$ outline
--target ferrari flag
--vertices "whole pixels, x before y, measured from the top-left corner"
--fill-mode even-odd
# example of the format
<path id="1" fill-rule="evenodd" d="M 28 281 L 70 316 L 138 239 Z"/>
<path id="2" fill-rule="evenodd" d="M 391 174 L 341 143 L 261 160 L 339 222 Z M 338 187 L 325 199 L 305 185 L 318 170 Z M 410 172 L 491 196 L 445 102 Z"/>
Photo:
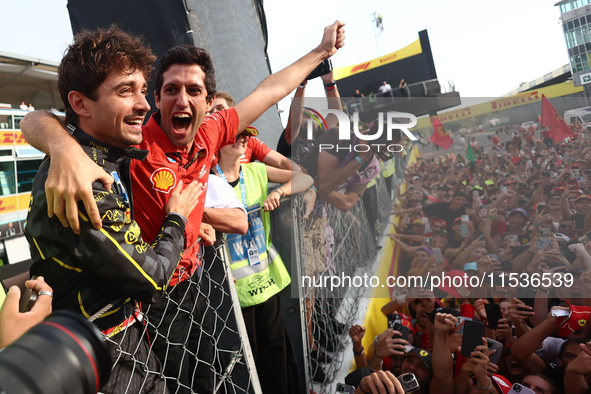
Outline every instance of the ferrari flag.
<path id="1" fill-rule="evenodd" d="M 432 123 L 434 128 L 434 132 L 429 139 L 433 143 L 437 145 L 445 150 L 449 148 L 453 143 L 451 136 L 447 132 L 438 118 L 434 118 Z"/>
<path id="2" fill-rule="evenodd" d="M 551 127 L 550 137 L 556 142 L 562 141 L 565 138 L 574 136 L 574 135 L 561 116 L 552 105 L 548 99 L 542 94 L 542 106 L 541 123 L 542 127 Z"/>

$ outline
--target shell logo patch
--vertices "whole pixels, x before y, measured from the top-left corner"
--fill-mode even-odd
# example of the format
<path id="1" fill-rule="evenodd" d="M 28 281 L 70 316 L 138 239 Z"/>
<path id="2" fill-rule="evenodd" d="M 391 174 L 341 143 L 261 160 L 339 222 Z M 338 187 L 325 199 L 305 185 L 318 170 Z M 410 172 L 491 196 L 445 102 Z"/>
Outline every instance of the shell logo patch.
<path id="1" fill-rule="evenodd" d="M 153 172 L 150 178 L 154 189 L 160 192 L 169 193 L 172 188 L 176 185 L 176 176 L 173 171 L 167 168 L 160 168 Z"/>

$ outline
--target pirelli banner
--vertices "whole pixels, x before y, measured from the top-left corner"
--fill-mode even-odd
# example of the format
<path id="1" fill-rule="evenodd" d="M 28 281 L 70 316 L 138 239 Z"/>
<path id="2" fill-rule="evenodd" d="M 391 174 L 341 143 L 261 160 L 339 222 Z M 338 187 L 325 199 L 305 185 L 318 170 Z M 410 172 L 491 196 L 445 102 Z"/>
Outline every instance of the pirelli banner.
<path id="1" fill-rule="evenodd" d="M 422 30 L 419 34 L 419 39 L 401 49 L 381 57 L 350 66 L 334 69 L 334 77 L 338 84 L 341 97 L 353 97 L 357 89 L 367 97 L 371 92 L 377 93 L 384 80 L 393 88 L 397 88 L 402 78 L 408 84 L 437 78 L 436 72 L 430 46 L 427 30 Z"/>
<path id="2" fill-rule="evenodd" d="M 572 95 L 584 92 L 583 87 L 575 87 L 572 80 L 518 94 L 513 96 L 496 98 L 477 104 L 439 113 L 437 118 L 445 125 L 449 123 L 475 117 L 479 118 L 479 122 L 488 117 L 497 117 L 508 116 L 508 110 L 514 109 L 532 104 L 536 104 L 536 115 L 541 113 L 541 99 L 543 94 L 547 97 L 554 98 Z M 432 127 L 429 116 L 419 118 L 414 130 L 419 130 Z M 537 120 L 537 115 L 536 117 L 529 120 Z M 584 105 L 582 102 L 579 107 Z"/>

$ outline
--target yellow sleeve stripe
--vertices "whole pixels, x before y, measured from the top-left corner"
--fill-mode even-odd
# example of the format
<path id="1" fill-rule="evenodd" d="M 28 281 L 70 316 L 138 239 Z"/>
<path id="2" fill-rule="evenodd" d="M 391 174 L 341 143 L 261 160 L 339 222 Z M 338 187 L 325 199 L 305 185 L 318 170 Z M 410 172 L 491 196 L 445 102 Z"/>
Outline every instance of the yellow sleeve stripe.
<path id="1" fill-rule="evenodd" d="M 58 264 L 67 269 L 72 270 L 78 272 L 82 272 L 82 269 L 68 265 L 66 264 L 54 257 L 51 258 L 58 263 Z"/>
<path id="2" fill-rule="evenodd" d="M 83 305 L 80 292 L 78 292 L 78 298 L 80 309 L 83 315 L 88 319 L 91 317 L 85 310 L 83 306 Z"/>
<path id="3" fill-rule="evenodd" d="M 118 242 L 109 235 L 102 227 L 100 231 L 119 249 L 119 250 L 136 268 L 154 287 L 157 290 L 162 290 L 162 288 L 157 286 L 155 282 L 140 266 L 121 246 Z M 90 220 L 87 218 L 79 211 L 79 214 L 82 219 L 87 222 Z"/>
<path id="4" fill-rule="evenodd" d="M 38 245 L 38 244 L 35 238 L 32 237 L 35 245 L 42 259 L 42 260 L 46 260 L 46 259 L 39 246 Z"/>

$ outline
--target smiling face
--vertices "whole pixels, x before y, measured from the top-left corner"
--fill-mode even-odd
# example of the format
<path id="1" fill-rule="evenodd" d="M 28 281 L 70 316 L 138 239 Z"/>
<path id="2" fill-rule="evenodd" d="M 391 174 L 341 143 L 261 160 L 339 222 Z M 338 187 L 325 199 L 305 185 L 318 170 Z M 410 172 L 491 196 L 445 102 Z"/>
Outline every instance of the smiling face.
<path id="1" fill-rule="evenodd" d="M 79 126 L 87 133 L 100 141 L 122 149 L 141 143 L 142 139 L 142 124 L 150 107 L 145 98 L 147 90 L 147 84 L 142 72 L 136 71 L 112 72 L 97 89 L 97 101 L 84 97 L 84 101 L 87 111 L 79 113 Z"/>
<path id="2" fill-rule="evenodd" d="M 193 144 L 197 132 L 205 116 L 211 109 L 213 105 L 213 97 L 208 103 L 207 98 L 208 94 L 205 85 L 205 74 L 199 65 L 172 64 L 163 74 L 163 83 L 160 92 L 155 94 L 156 106 L 160 111 L 161 117 L 160 126 L 173 144 L 179 148 L 189 152 Z"/>

